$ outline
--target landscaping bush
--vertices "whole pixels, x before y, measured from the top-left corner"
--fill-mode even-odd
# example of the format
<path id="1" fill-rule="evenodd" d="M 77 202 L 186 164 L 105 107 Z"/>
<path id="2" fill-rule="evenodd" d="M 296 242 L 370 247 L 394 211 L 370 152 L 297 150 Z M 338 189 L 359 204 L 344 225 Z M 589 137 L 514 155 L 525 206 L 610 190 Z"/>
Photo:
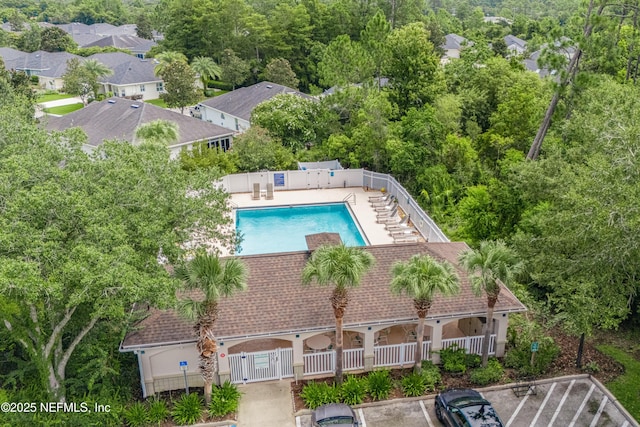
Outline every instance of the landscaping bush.
<path id="1" fill-rule="evenodd" d="M 491 358 L 488 362 L 487 367 L 474 369 L 471 373 L 470 378 L 471 382 L 477 385 L 484 386 L 488 384 L 497 382 L 501 379 L 504 373 L 504 368 L 497 359 Z"/>
<path id="2" fill-rule="evenodd" d="M 208 88 L 212 88 L 229 91 L 233 90 L 233 85 L 229 83 L 220 81 L 213 80 L 209 80 L 211 81 L 208 81 L 207 86 Z"/>
<path id="3" fill-rule="evenodd" d="M 472 369 L 477 368 L 481 366 L 482 359 L 480 355 L 476 354 L 466 354 L 465 360 L 465 364 L 467 368 L 468 369 Z"/>
<path id="4" fill-rule="evenodd" d="M 150 402 L 148 415 L 149 417 L 149 421 L 151 424 L 160 425 L 169 417 L 169 411 L 166 402 L 161 400 L 154 400 Z"/>
<path id="5" fill-rule="evenodd" d="M 202 406 L 203 402 L 201 397 L 194 393 L 188 394 L 190 395 L 183 394 L 180 400 L 174 404 L 171 414 L 174 422 L 180 425 L 188 425 L 196 423 L 201 419 L 202 413 Z"/>
<path id="6" fill-rule="evenodd" d="M 225 416 L 226 415 L 237 411 L 241 394 L 238 390 L 236 385 L 232 384 L 228 380 L 221 387 L 214 386 L 212 394 L 212 398 L 209 410 L 209 414 L 213 417 Z"/>
<path id="7" fill-rule="evenodd" d="M 147 413 L 147 409 L 144 404 L 140 402 L 137 402 L 124 411 L 124 417 L 126 422 L 129 427 L 139 427 L 146 426 L 150 421 Z"/>
<path id="8" fill-rule="evenodd" d="M 31 77 L 30 75 L 30 80 L 33 85 L 38 85 L 39 83 L 39 77 L 36 75 L 32 75 Z"/>
<path id="9" fill-rule="evenodd" d="M 441 381 L 442 379 L 439 367 L 435 365 L 429 360 L 424 360 L 421 365 L 422 367 L 422 376 L 424 377 L 426 389 L 429 391 L 434 391 L 436 387 Z"/>
<path id="10" fill-rule="evenodd" d="M 348 376 L 341 386 L 340 389 L 340 397 L 343 403 L 350 405 L 354 405 L 361 404 L 366 396 L 367 392 L 367 380 L 368 379 L 354 376 Z"/>
<path id="11" fill-rule="evenodd" d="M 446 372 L 453 373 L 462 373 L 466 372 L 467 368 L 467 355 L 465 349 L 454 344 L 449 347 L 445 349 L 440 350 L 440 355 L 442 367 Z"/>
<path id="12" fill-rule="evenodd" d="M 388 398 L 393 385 L 390 374 L 390 371 L 385 369 L 372 372 L 368 375 L 367 380 L 368 391 L 373 400 L 383 400 Z"/>
<path id="13" fill-rule="evenodd" d="M 422 374 L 411 373 L 401 379 L 401 384 L 404 395 L 410 397 L 414 397 L 423 395 L 426 391 L 427 386 L 425 378 Z"/>
<path id="14" fill-rule="evenodd" d="M 300 395 L 303 399 L 307 407 L 311 409 L 315 409 L 319 406 L 330 403 L 336 403 L 340 402 L 340 397 L 338 388 L 334 384 L 330 385 L 325 383 L 316 383 L 312 381 L 305 385 Z"/>
<path id="15" fill-rule="evenodd" d="M 508 348 L 505 356 L 504 363 L 506 367 L 517 369 L 519 376 L 533 376 L 541 374 L 547 371 L 560 352 L 559 348 L 550 336 L 544 336 L 543 328 L 538 324 L 527 319 L 523 316 L 514 315 L 510 318 L 510 322 L 507 333 L 508 341 Z M 538 350 L 535 356 L 533 367 L 531 364 L 531 342 L 539 342 Z"/>

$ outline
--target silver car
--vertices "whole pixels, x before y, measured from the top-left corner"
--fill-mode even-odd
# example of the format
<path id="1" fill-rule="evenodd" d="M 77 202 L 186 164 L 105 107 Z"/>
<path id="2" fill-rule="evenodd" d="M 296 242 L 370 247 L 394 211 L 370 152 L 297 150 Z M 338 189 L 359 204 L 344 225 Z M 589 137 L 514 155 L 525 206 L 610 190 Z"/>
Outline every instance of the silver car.
<path id="1" fill-rule="evenodd" d="M 355 413 L 352 408 L 344 404 L 333 403 L 318 407 L 313 411 L 311 420 L 314 427 L 322 427 L 326 426 L 341 427 L 355 427 L 359 426 Z"/>

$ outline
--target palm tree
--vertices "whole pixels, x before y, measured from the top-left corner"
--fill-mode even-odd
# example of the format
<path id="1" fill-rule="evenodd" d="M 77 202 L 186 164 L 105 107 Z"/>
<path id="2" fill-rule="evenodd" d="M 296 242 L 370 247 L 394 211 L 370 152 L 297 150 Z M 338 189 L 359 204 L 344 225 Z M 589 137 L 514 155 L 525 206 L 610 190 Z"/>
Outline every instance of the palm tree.
<path id="1" fill-rule="evenodd" d="M 136 140 L 141 140 L 142 142 L 163 144 L 165 145 L 169 145 L 179 140 L 179 127 L 177 123 L 165 120 L 159 119 L 141 125 L 136 129 L 135 136 Z"/>
<path id="2" fill-rule="evenodd" d="M 98 81 L 103 78 L 113 74 L 113 70 L 108 67 L 102 63 L 95 59 L 87 59 L 81 65 L 85 71 L 89 73 L 89 84 L 94 97 L 95 98 L 99 90 L 99 86 Z"/>
<path id="3" fill-rule="evenodd" d="M 191 66 L 194 71 L 200 75 L 200 78 L 203 84 L 203 88 L 206 92 L 207 88 L 207 80 L 212 79 L 219 78 L 222 73 L 221 67 L 212 60 L 214 59 L 207 57 L 196 57 L 191 61 Z"/>
<path id="4" fill-rule="evenodd" d="M 181 61 L 187 63 L 187 59 L 185 55 L 179 52 L 175 51 L 166 51 L 162 52 L 155 56 L 155 60 L 157 64 L 154 69 L 154 73 L 160 77 L 167 65 L 173 62 L 177 61 Z"/>
<path id="5" fill-rule="evenodd" d="M 368 252 L 342 244 L 335 246 L 322 246 L 315 250 L 303 269 L 302 274 L 302 283 L 307 286 L 315 279 L 320 286 L 335 285 L 330 299 L 336 322 L 336 380 L 337 384 L 342 384 L 343 332 L 343 316 L 349 300 L 348 289 L 358 287 L 364 275 L 371 267 L 375 261 L 373 256 Z"/>
<path id="6" fill-rule="evenodd" d="M 494 308 L 501 290 L 501 284 L 508 286 L 516 275 L 522 270 L 522 263 L 517 260 L 516 254 L 501 241 L 482 241 L 478 249 L 464 251 L 459 257 L 459 261 L 469 274 L 473 292 L 479 297 L 484 290 L 487 296 L 487 314 L 482 352 L 482 366 L 486 367 L 488 360 L 489 344 Z"/>
<path id="7" fill-rule="evenodd" d="M 197 348 L 200 355 L 200 371 L 204 381 L 204 390 L 205 400 L 208 406 L 211 400 L 212 388 L 217 368 L 217 360 L 216 356 L 217 348 L 213 331 L 213 327 L 218 316 L 218 303 L 221 297 L 228 297 L 237 292 L 245 290 L 247 286 L 247 270 L 242 261 L 236 258 L 230 258 L 223 262 L 218 257 L 204 253 L 199 253 L 185 265 L 177 268 L 174 273 L 176 277 L 182 281 L 185 290 L 198 290 L 204 295 L 194 299 L 190 298 L 178 300 L 178 311 L 186 318 L 195 322 L 194 328 L 197 335 Z"/>
<path id="8" fill-rule="evenodd" d="M 459 292 L 459 279 L 452 265 L 447 262 L 439 262 L 427 255 L 414 255 L 408 262 L 397 262 L 392 269 L 391 292 L 398 295 L 405 294 L 412 298 L 419 320 L 416 333 L 417 337 L 414 371 L 420 374 L 422 359 L 422 347 L 425 323 L 425 319 L 430 309 L 436 294 L 453 295 Z"/>

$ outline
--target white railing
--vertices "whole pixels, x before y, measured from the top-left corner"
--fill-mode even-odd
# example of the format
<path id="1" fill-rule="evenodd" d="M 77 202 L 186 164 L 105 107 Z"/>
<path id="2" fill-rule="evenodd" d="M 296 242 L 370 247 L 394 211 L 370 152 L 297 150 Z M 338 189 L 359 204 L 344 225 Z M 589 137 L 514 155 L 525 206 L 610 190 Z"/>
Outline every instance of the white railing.
<path id="1" fill-rule="evenodd" d="M 351 370 L 364 369 L 364 349 L 360 348 L 355 349 L 351 349 L 343 350 L 343 371 Z"/>
<path id="2" fill-rule="evenodd" d="M 467 353 L 472 354 L 482 354 L 482 345 L 484 340 L 484 336 L 475 336 L 471 337 L 465 337 L 449 339 L 442 339 L 442 349 L 445 349 L 455 344 L 459 347 L 465 349 Z M 490 337 L 489 348 L 489 355 L 495 354 L 495 339 L 496 335 L 492 334 Z"/>
<path id="3" fill-rule="evenodd" d="M 381 366 L 403 366 L 409 364 L 413 364 L 415 360 L 416 343 L 404 343 L 400 344 L 388 345 L 374 347 L 374 367 Z M 430 341 L 423 341 L 423 347 L 422 360 L 430 360 Z"/>
<path id="4" fill-rule="evenodd" d="M 335 351 L 333 351 L 304 354 L 303 358 L 304 364 L 304 374 L 314 374 L 331 373 L 335 372 Z"/>

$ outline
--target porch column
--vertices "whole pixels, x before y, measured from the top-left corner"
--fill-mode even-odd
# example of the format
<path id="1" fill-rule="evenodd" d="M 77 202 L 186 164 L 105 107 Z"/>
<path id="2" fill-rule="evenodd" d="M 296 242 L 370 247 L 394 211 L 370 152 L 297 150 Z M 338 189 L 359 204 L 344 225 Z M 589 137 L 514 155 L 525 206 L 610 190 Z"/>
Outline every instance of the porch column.
<path id="1" fill-rule="evenodd" d="M 434 364 L 440 364 L 440 356 L 439 352 L 442 348 L 442 340 L 443 326 L 440 320 L 428 320 L 424 323 L 432 328 L 431 342 L 430 351 L 431 359 Z"/>
<path id="2" fill-rule="evenodd" d="M 363 332 L 364 336 L 364 351 L 363 355 L 364 369 L 366 371 L 372 371 L 374 367 L 374 351 L 375 335 L 375 331 L 371 330 L 366 330 Z"/>
<path id="3" fill-rule="evenodd" d="M 304 338 L 300 337 L 292 339 L 293 357 L 293 368 L 294 378 L 296 381 L 302 379 L 304 375 Z"/>
<path id="4" fill-rule="evenodd" d="M 218 362 L 218 379 L 217 384 L 219 385 L 223 384 L 227 381 L 231 382 L 230 367 L 228 353 L 226 346 L 222 346 L 218 345 L 218 350 L 216 355 Z"/>
<path id="5" fill-rule="evenodd" d="M 505 347 L 507 339 L 508 314 L 504 313 L 502 315 L 494 316 L 494 324 L 496 337 L 495 340 L 495 347 L 496 357 L 503 357 L 505 352 Z"/>

